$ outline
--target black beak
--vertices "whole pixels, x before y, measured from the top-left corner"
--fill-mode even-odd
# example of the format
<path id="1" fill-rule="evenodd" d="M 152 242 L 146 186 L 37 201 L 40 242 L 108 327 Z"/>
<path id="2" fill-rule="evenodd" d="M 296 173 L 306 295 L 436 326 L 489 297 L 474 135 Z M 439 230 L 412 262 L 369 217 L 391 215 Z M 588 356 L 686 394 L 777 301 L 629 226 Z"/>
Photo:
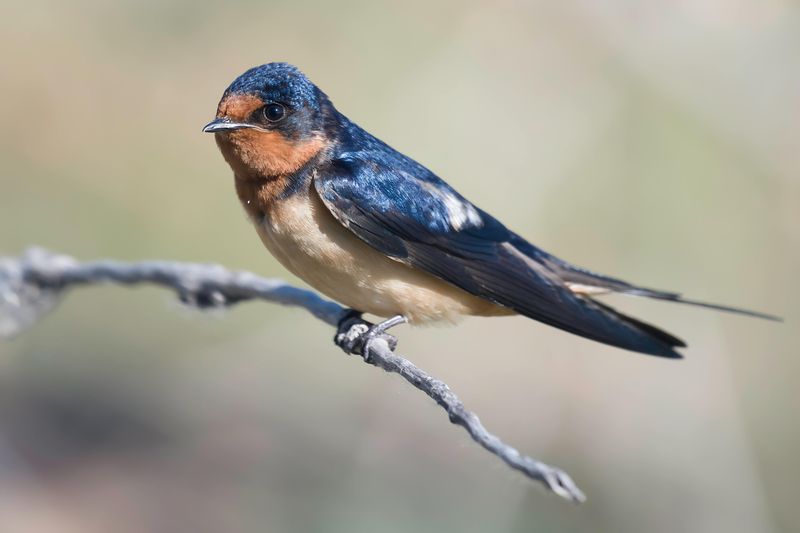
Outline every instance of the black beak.
<path id="1" fill-rule="evenodd" d="M 202 131 L 206 133 L 213 133 L 227 131 L 231 131 L 244 128 L 254 128 L 255 126 L 249 124 L 232 122 L 225 118 L 216 118 L 203 127 Z"/>

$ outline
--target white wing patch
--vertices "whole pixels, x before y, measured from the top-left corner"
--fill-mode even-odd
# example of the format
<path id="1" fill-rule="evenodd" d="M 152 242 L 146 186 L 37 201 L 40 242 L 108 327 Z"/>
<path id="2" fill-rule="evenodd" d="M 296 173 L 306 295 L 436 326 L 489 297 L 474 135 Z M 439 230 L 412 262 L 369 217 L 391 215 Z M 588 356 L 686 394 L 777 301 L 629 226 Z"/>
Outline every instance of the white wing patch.
<path id="1" fill-rule="evenodd" d="M 467 226 L 474 227 L 479 227 L 484 223 L 476 209 L 468 203 L 449 193 L 444 193 L 439 196 L 441 196 L 447 210 L 449 220 L 454 229 L 459 230 Z"/>
<path id="2" fill-rule="evenodd" d="M 433 184 L 426 182 L 420 182 L 431 194 L 436 196 L 441 199 L 447 212 L 448 221 L 453 228 L 457 231 L 467 227 L 481 227 L 483 222 L 477 210 L 468 202 L 460 198 L 456 195 L 448 191 L 442 190 Z"/>

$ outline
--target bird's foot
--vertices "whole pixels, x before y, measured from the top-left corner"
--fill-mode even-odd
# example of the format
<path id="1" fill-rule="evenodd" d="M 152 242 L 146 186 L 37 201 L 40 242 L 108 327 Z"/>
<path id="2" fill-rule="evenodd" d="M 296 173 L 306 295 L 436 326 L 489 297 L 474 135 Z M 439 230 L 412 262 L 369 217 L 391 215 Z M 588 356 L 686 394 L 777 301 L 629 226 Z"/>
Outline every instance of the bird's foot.
<path id="1" fill-rule="evenodd" d="M 362 313 L 353 309 L 349 309 L 344 312 L 337 325 L 337 332 L 334 337 L 334 343 L 342 349 L 346 353 L 353 354 L 358 352 L 360 338 L 367 332 L 372 324 L 366 321 L 362 317 Z"/>
<path id="2" fill-rule="evenodd" d="M 374 325 L 370 326 L 368 330 L 361 336 L 361 354 L 365 361 L 369 362 L 370 351 L 372 344 L 381 338 L 386 341 L 390 350 L 395 351 L 397 344 L 397 338 L 386 333 L 387 330 L 398 325 L 403 324 L 408 322 L 407 318 L 401 315 L 397 315 Z"/>
<path id="3" fill-rule="evenodd" d="M 375 341 L 382 338 L 386 343 L 393 352 L 397 345 L 397 338 L 386 333 L 387 330 L 397 325 L 408 322 L 406 318 L 401 315 L 397 315 L 377 324 L 370 323 L 362 318 L 362 313 L 349 309 L 338 322 L 337 332 L 334 338 L 335 344 L 348 354 L 357 354 L 362 356 L 366 362 L 369 362 L 370 349 Z"/>

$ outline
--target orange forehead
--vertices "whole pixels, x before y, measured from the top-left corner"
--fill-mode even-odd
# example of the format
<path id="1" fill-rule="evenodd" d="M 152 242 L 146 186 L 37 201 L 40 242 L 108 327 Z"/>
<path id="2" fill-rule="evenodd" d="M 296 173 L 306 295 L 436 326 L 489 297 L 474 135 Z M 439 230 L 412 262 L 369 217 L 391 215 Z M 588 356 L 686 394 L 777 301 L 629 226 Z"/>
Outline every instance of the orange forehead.
<path id="1" fill-rule="evenodd" d="M 263 106 L 264 102 L 257 96 L 248 94 L 231 94 L 221 100 L 218 107 L 217 116 L 219 118 L 226 117 L 234 121 L 243 121 L 250 117 L 254 111 Z"/>

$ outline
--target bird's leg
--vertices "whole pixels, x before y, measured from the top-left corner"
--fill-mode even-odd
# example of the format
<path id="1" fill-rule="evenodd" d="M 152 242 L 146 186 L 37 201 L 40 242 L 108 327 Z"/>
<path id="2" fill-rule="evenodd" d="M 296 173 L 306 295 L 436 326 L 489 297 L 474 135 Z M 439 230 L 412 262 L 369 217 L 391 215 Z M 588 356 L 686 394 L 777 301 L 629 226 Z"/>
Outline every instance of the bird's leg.
<path id="1" fill-rule="evenodd" d="M 384 338 L 392 351 L 396 348 L 397 339 L 391 335 L 385 334 L 387 330 L 397 325 L 408 322 L 406 318 L 401 315 L 397 315 L 377 324 L 370 323 L 362 318 L 362 313 L 349 308 L 343 315 L 338 324 L 337 333 L 334 339 L 335 344 L 350 354 L 360 354 L 368 362 L 370 345 L 379 338 Z"/>

